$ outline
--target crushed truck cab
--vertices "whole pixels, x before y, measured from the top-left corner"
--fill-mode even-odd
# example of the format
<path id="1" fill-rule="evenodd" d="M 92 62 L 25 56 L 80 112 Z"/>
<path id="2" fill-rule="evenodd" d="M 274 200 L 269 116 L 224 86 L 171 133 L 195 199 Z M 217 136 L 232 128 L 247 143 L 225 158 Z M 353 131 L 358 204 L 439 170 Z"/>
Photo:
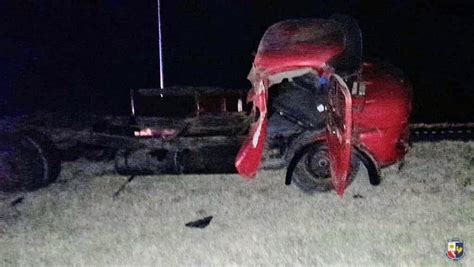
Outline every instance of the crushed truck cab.
<path id="1" fill-rule="evenodd" d="M 270 27 L 265 33 L 261 41 L 248 78 L 253 86 L 248 96 L 249 101 L 253 103 L 254 111 L 257 117 L 246 140 L 238 153 L 235 164 L 238 171 L 244 177 L 254 177 L 262 159 L 284 157 L 287 170 L 286 184 L 293 182 L 307 192 L 324 191 L 334 188 L 341 196 L 357 172 L 359 161 L 363 162 L 368 170 L 371 183 L 375 185 L 380 182 L 380 168 L 395 163 L 403 158 L 408 148 L 408 120 L 411 110 L 411 89 L 407 80 L 398 70 L 386 63 L 363 60 L 361 32 L 355 20 L 346 16 L 335 16 L 330 19 L 299 19 L 280 22 Z"/>

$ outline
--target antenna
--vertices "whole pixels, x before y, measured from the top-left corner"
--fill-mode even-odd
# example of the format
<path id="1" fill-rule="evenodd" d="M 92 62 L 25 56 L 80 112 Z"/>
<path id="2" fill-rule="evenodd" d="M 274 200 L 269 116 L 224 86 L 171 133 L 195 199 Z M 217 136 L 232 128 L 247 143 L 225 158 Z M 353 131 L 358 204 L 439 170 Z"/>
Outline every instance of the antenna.
<path id="1" fill-rule="evenodd" d="M 163 64 L 162 45 L 162 40 L 161 21 L 160 2 L 160 0 L 157 0 L 157 9 L 158 29 L 158 36 L 159 56 L 159 63 L 160 83 L 160 88 L 162 91 L 164 87 L 163 68 Z"/>

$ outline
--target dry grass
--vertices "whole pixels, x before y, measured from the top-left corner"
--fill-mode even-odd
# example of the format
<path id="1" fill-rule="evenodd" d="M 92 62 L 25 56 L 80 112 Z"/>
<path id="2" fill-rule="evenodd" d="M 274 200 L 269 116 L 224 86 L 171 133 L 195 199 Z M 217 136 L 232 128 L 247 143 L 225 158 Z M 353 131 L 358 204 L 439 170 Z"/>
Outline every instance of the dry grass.
<path id="1" fill-rule="evenodd" d="M 370 187 L 366 173 L 362 170 L 342 199 L 333 193 L 306 195 L 294 188 L 284 186 L 282 171 L 262 172 L 255 181 L 245 181 L 234 175 L 170 176 L 154 176 L 136 177 L 117 198 L 113 198 L 114 193 L 128 177 L 116 176 L 110 164 L 79 161 L 65 164 L 59 181 L 49 187 L 32 193 L 0 196 L 0 265 L 157 265 L 164 266 L 187 265 L 284 265 L 427 266 L 448 265 L 444 252 L 446 239 L 457 236 L 465 241 L 467 250 L 463 264 L 473 266 L 474 223 L 473 184 L 474 143 L 443 142 L 414 145 L 401 172 L 394 166 L 384 170 L 384 182 L 378 187 Z M 183 224 L 209 215 L 215 216 L 210 225 L 204 229 L 187 228 Z M 19 197 L 24 197 L 22 202 L 14 206 L 9 204 Z"/>

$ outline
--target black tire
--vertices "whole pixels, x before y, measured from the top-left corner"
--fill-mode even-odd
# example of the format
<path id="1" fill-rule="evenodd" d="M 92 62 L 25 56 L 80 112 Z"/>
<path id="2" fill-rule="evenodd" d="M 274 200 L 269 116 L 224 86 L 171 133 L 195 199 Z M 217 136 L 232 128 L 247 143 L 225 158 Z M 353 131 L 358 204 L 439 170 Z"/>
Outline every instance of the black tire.
<path id="1" fill-rule="evenodd" d="M 51 139 L 46 135 L 37 131 L 28 131 L 23 133 L 24 136 L 30 139 L 30 142 L 35 143 L 39 154 L 43 156 L 47 163 L 43 165 L 45 174 L 47 178 L 42 186 L 46 186 L 56 181 L 60 173 L 61 169 L 61 162 L 60 153 Z"/>
<path id="2" fill-rule="evenodd" d="M 327 192 L 334 189 L 330 176 L 328 149 L 327 145 L 323 143 L 316 143 L 304 147 L 295 155 L 293 164 L 295 164 L 293 169 L 292 180 L 293 182 L 298 188 L 307 193 L 323 192 Z M 358 171 L 360 163 L 359 159 L 355 155 L 351 155 L 351 167 L 350 174 L 348 178 L 347 186 L 352 183 Z"/>
<path id="3" fill-rule="evenodd" d="M 50 184 L 57 179 L 60 172 L 60 159 L 52 141 L 43 134 L 36 131 L 28 131 L 14 134 L 0 134 L 0 191 L 8 192 L 21 191 L 31 191 Z"/>

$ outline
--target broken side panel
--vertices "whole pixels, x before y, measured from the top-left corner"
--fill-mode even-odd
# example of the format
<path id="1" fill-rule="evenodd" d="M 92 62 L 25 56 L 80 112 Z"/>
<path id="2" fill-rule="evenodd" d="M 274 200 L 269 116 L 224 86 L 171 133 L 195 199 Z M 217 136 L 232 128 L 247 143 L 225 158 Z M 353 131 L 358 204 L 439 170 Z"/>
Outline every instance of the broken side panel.
<path id="1" fill-rule="evenodd" d="M 352 105 L 351 96 L 346 84 L 340 76 L 334 74 L 332 75 L 328 101 L 327 136 L 329 151 L 331 177 L 334 187 L 339 195 L 342 196 L 347 185 L 348 177 L 350 170 L 351 144 L 352 126 Z"/>
<path id="2" fill-rule="evenodd" d="M 260 165 L 262 158 L 267 132 L 267 107 L 268 93 L 262 80 L 254 86 L 253 90 L 249 96 L 249 100 L 253 101 L 255 114 L 258 108 L 258 119 L 251 127 L 250 133 L 240 149 L 235 160 L 235 167 L 240 175 L 247 178 L 254 178 Z"/>

